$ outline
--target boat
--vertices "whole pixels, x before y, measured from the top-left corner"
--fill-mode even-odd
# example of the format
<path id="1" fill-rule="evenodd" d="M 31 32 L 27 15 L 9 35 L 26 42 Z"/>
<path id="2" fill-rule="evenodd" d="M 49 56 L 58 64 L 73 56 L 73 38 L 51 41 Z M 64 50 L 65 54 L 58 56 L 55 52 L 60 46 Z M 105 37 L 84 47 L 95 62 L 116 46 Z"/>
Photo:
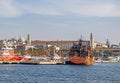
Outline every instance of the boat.
<path id="1" fill-rule="evenodd" d="M 83 65 L 90 65 L 94 64 L 94 61 L 93 50 L 88 47 L 90 46 L 79 44 L 82 43 L 87 42 L 85 41 L 79 41 L 81 42 L 77 45 L 73 45 L 70 50 L 68 58 L 69 58 L 69 62 L 70 64 Z"/>
<path id="2" fill-rule="evenodd" d="M 70 49 L 68 57 L 69 61 L 69 64 L 82 65 L 93 65 L 94 63 L 94 59 L 93 50 L 90 45 L 90 41 L 85 41 L 80 39 L 78 44 L 74 44 Z"/>
<path id="3" fill-rule="evenodd" d="M 9 48 L 4 40 L 3 45 L 3 46 L 0 51 L 0 61 L 5 61 L 10 62 L 15 61 L 19 61 L 23 58 L 22 55 L 18 54 L 16 54 L 14 53 L 14 49 L 10 47 Z"/>
<path id="4" fill-rule="evenodd" d="M 32 57 L 28 54 L 24 55 L 23 56 L 23 57 L 21 61 L 24 62 L 22 61 L 28 62 L 26 61 L 32 60 Z"/>

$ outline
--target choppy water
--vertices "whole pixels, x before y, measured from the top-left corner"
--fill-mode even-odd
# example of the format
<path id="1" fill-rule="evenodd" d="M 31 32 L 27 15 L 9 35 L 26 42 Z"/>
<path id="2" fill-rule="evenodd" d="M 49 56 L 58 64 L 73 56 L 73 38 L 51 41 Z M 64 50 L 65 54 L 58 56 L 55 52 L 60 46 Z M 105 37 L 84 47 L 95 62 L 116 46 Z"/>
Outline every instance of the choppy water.
<path id="1" fill-rule="evenodd" d="M 88 66 L 72 65 L 0 65 L 0 83 L 120 83 L 120 63 L 96 63 L 92 66 Z"/>

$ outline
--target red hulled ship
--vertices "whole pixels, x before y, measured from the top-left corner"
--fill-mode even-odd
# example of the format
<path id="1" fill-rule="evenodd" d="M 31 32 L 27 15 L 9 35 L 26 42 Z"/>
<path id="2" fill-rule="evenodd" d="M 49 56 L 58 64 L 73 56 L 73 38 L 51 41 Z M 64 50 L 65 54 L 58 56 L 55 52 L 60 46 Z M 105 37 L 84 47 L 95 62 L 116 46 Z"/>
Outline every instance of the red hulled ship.
<path id="1" fill-rule="evenodd" d="M 22 60 L 23 56 L 22 58 L 22 55 L 18 54 L 14 54 L 14 49 L 7 46 L 6 42 L 2 43 L 4 44 L 3 48 L 1 48 L 0 53 L 0 61 L 18 61 Z"/>

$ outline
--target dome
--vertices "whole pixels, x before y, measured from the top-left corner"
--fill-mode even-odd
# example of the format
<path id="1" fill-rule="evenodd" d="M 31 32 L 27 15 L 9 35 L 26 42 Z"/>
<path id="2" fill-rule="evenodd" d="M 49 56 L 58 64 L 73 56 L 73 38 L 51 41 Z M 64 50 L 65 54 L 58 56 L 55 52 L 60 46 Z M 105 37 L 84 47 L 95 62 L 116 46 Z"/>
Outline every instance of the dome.
<path id="1" fill-rule="evenodd" d="M 20 43 L 24 43 L 25 42 L 25 38 L 24 37 L 20 37 L 18 41 Z"/>

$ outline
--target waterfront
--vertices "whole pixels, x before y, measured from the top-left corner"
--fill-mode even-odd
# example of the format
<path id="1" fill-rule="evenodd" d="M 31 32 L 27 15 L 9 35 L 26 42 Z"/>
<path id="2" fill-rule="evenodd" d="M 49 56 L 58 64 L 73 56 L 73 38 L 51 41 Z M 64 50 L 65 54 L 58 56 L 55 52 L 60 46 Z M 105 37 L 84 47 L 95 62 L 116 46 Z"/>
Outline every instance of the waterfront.
<path id="1" fill-rule="evenodd" d="M 0 83 L 120 83 L 120 63 L 95 63 L 95 64 L 91 66 L 73 65 L 26 65 L 14 64 L 4 65 L 0 65 Z"/>

